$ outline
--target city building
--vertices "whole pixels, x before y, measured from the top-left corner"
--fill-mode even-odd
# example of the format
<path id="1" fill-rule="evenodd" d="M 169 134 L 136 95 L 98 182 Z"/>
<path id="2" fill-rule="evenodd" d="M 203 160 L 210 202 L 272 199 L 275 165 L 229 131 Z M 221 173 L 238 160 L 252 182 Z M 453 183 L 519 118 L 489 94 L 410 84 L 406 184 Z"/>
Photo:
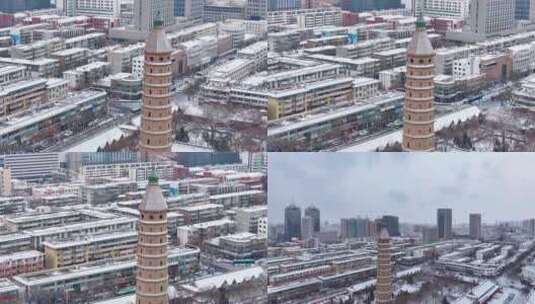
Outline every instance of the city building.
<path id="1" fill-rule="evenodd" d="M 161 26 L 169 26 L 175 24 L 174 9 L 174 1 L 168 0 L 134 0 L 134 23 L 136 30 L 144 32 L 149 32 L 153 29 L 156 20 L 162 22 Z"/>
<path id="2" fill-rule="evenodd" d="M 268 0 L 268 11 L 278 11 L 291 10 L 300 9 L 301 7 L 301 0 Z"/>
<path id="3" fill-rule="evenodd" d="M 267 106 L 268 108 L 268 120 L 274 120 L 279 119 L 296 114 L 313 111 L 317 108 L 331 104 L 345 103 L 353 100 L 354 88 L 354 79 L 347 77 L 342 78 L 330 79 L 307 84 L 304 84 L 299 88 L 275 91 L 269 94 Z"/>
<path id="4" fill-rule="evenodd" d="M 42 243 L 46 241 L 61 238 L 72 238 L 78 235 L 108 232 L 130 230 L 135 229 L 137 219 L 129 217 L 115 217 L 117 218 L 93 220 L 95 221 L 73 223 L 62 226 L 55 226 L 39 229 L 33 229 L 24 231 L 31 236 L 33 247 L 39 250 L 43 248 Z"/>
<path id="5" fill-rule="evenodd" d="M 380 304 L 390 304 L 394 303 L 393 294 L 394 294 L 393 283 L 392 247 L 390 237 L 386 229 L 382 229 L 377 240 L 377 248 L 378 252 L 377 261 L 377 283 L 375 291 L 375 303 Z"/>
<path id="6" fill-rule="evenodd" d="M 140 214 L 138 228 L 137 270 L 136 275 L 136 303 L 141 304 L 161 303 L 165 304 L 168 303 L 168 284 L 169 280 L 168 269 L 167 244 L 167 206 L 166 201 L 158 184 L 158 178 L 152 175 L 149 180 L 143 200 L 139 207 Z"/>
<path id="7" fill-rule="evenodd" d="M 482 226 L 481 228 L 482 223 L 481 214 L 475 214 L 475 213 L 469 215 L 469 234 L 472 239 L 474 239 L 478 240 L 482 239 Z"/>
<path id="8" fill-rule="evenodd" d="M 120 1 L 116 0 L 56 0 L 56 7 L 64 12 L 68 16 L 110 16 L 119 17 L 120 13 Z"/>
<path id="9" fill-rule="evenodd" d="M 535 67 L 535 62 L 533 59 L 535 55 L 535 43 L 529 43 L 527 44 L 523 44 L 511 46 L 506 49 L 506 53 L 510 56 L 511 60 L 511 72 L 516 76 L 523 76 L 528 75 L 534 71 Z"/>
<path id="10" fill-rule="evenodd" d="M 469 10 L 470 0 L 423 0 L 423 15 L 431 17 L 438 17 L 457 18 L 463 20 L 469 16 Z"/>
<path id="11" fill-rule="evenodd" d="M 172 161 L 144 162 L 139 162 L 132 160 L 133 161 L 125 162 L 105 162 L 101 164 L 89 164 L 81 166 L 78 170 L 78 178 L 83 181 L 101 180 L 108 179 L 117 179 L 126 178 L 133 181 L 147 180 L 148 177 L 153 170 L 161 179 L 166 180 L 173 179 L 176 163 Z"/>
<path id="12" fill-rule="evenodd" d="M 433 63 L 434 51 L 426 32 L 426 26 L 422 15 L 419 15 L 416 26 L 416 30 L 410 43 L 407 52 L 407 68 L 405 86 L 406 91 L 405 95 L 404 116 L 402 147 L 405 151 L 432 151 L 434 148 L 434 106 L 433 89 L 434 67 Z"/>
<path id="13" fill-rule="evenodd" d="M 143 73 L 142 74 L 143 68 L 143 62 L 136 58 L 143 55 L 145 44 L 140 42 L 140 43 L 131 44 L 123 47 L 115 47 L 108 51 L 108 62 L 111 64 L 110 73 L 114 74 L 122 72 L 131 73 L 135 75 L 141 71 L 139 75 L 141 80 Z"/>
<path id="14" fill-rule="evenodd" d="M 11 178 L 25 180 L 35 180 L 44 179 L 50 177 L 55 173 L 59 172 L 60 167 L 59 154 L 57 153 L 27 153 L 23 154 L 6 154 L 4 157 L 4 168 L 10 169 L 11 173 Z"/>
<path id="15" fill-rule="evenodd" d="M 27 200 L 23 197 L 13 196 L 10 196 L 6 197 L 0 197 L 0 215 L 10 214 L 23 212 L 27 209 L 28 204 Z"/>
<path id="16" fill-rule="evenodd" d="M 301 209 L 297 206 L 292 204 L 285 208 L 285 213 L 284 228 L 285 236 L 287 240 L 291 240 L 293 238 L 301 239 Z"/>
<path id="17" fill-rule="evenodd" d="M 9 1 L 3 1 L 0 4 L 0 11 L 7 13 L 14 13 L 22 11 L 42 9 L 50 8 L 51 4 L 50 0 L 11 0 Z"/>
<path id="18" fill-rule="evenodd" d="M 454 79 L 458 79 L 461 78 L 480 74 L 480 68 L 481 60 L 479 56 L 470 56 L 472 57 L 458 59 L 453 61 L 452 70 Z"/>
<path id="19" fill-rule="evenodd" d="M 396 216 L 388 215 L 384 215 L 381 219 L 381 223 L 383 227 L 387 229 L 389 236 L 400 236 L 399 223 L 399 218 Z"/>
<path id="20" fill-rule="evenodd" d="M 174 94 L 171 90 L 172 83 L 171 58 L 172 49 L 168 40 L 161 20 L 155 20 L 155 27 L 150 33 L 147 39 L 145 49 L 143 88 L 143 100 L 141 120 L 141 125 L 139 137 L 139 147 L 142 152 L 161 152 L 170 151 L 172 142 L 172 130 L 174 130 L 174 126 L 172 126 L 172 115 L 171 98 Z M 148 1 L 144 2 L 154 5 L 155 1 Z"/>
<path id="21" fill-rule="evenodd" d="M 468 21 L 469 29 L 473 34 L 484 37 L 496 36 L 497 35 L 511 34 L 515 28 L 515 0 L 473 0 L 471 3 L 469 22 Z"/>
<path id="22" fill-rule="evenodd" d="M 250 20 L 262 20 L 266 19 L 268 0 L 248 0 L 247 3 L 247 19 Z"/>
<path id="23" fill-rule="evenodd" d="M 309 216 L 306 215 L 302 217 L 301 222 L 301 237 L 304 241 L 308 240 L 312 238 L 314 234 L 313 228 L 313 218 Z"/>
<path id="24" fill-rule="evenodd" d="M 221 219 L 223 215 L 224 206 L 222 205 L 208 203 L 210 204 L 202 204 L 186 206 L 178 207 L 177 210 L 179 213 L 183 214 L 184 218 L 186 224 L 194 224 L 216 220 Z"/>
<path id="25" fill-rule="evenodd" d="M 84 48 L 71 48 L 52 53 L 50 58 L 55 59 L 59 62 L 59 67 L 60 71 L 64 71 L 74 69 L 88 63 L 88 49 Z"/>
<path id="26" fill-rule="evenodd" d="M 347 138 L 357 138 L 365 134 L 379 130 L 393 124 L 402 119 L 404 94 L 399 91 L 368 98 L 365 103 L 356 103 L 334 108 L 330 107 L 297 115 L 290 116 L 286 119 L 273 120 L 269 122 L 268 135 L 270 145 L 277 149 L 279 144 L 283 145 L 288 144 L 297 150 L 304 151 L 312 151 L 328 148 L 329 143 L 336 142 L 343 142 L 344 138 L 340 138 L 341 131 L 346 132 Z"/>
<path id="27" fill-rule="evenodd" d="M 441 240 L 446 239 L 451 239 L 453 235 L 452 234 L 452 209 L 444 208 L 440 208 L 438 209 L 437 210 L 437 218 L 438 238 Z"/>
<path id="28" fill-rule="evenodd" d="M 47 269 L 52 268 L 58 268 L 108 259 L 124 256 L 132 256 L 136 253 L 137 243 L 137 234 L 135 230 L 126 231 L 108 232 L 100 234 L 93 234 L 89 236 L 66 239 L 61 239 L 51 240 L 43 242 L 45 266 Z"/>
<path id="29" fill-rule="evenodd" d="M 201 19 L 203 14 L 203 2 L 199 1 L 191 0 L 174 0 L 174 16 L 179 16 L 184 17 L 190 20 Z"/>
<path id="30" fill-rule="evenodd" d="M 515 0 L 515 19 L 518 20 L 523 20 L 534 21 L 535 19 L 535 4 L 533 0 Z"/>
<path id="31" fill-rule="evenodd" d="M 319 208 L 318 208 L 314 206 L 310 206 L 305 209 L 304 215 L 312 218 L 313 228 L 313 232 L 315 233 L 319 233 L 320 231 L 321 225 L 320 212 Z"/>
<path id="32" fill-rule="evenodd" d="M 203 14 L 203 22 L 217 22 L 224 21 L 228 19 L 245 19 L 247 15 L 247 1 L 227 1 L 209 0 L 204 1 Z"/>
<path id="33" fill-rule="evenodd" d="M 86 88 L 95 83 L 99 80 L 109 75 L 110 68 L 110 64 L 107 62 L 95 62 L 75 68 L 74 70 L 70 70 L 63 72 L 63 77 L 68 83 L 69 88 L 76 90 L 82 89 Z"/>
<path id="34" fill-rule="evenodd" d="M 111 260 L 104 260 L 86 264 L 82 266 L 78 265 L 55 269 L 51 269 L 14 276 L 12 280 L 20 287 L 23 298 L 28 302 L 34 302 L 43 297 L 51 303 L 68 302 L 93 302 L 113 298 L 119 289 L 122 293 L 132 291 L 136 285 L 136 273 L 139 274 L 136 268 L 136 261 L 129 257 L 124 257 Z M 168 251 L 167 259 L 165 268 L 168 272 L 169 280 L 175 282 L 179 279 L 195 273 L 199 269 L 200 257 L 200 249 L 186 248 L 173 248 Z M 89 290 L 99 290 L 99 292 L 86 292 Z M 69 290 L 68 294 L 63 292 Z"/>
<path id="35" fill-rule="evenodd" d="M 206 240 L 207 240 L 221 236 L 236 233 L 237 231 L 236 226 L 236 222 L 231 220 L 227 218 L 217 220 L 204 222 L 196 224 L 191 225 L 187 225 L 181 226 L 177 228 L 177 241 L 179 245 L 183 245 L 202 246 Z"/>
<path id="36" fill-rule="evenodd" d="M 216 256 L 231 260 L 254 259 L 258 259 L 266 257 L 267 252 L 266 249 L 266 236 L 247 232 L 241 232 L 234 234 L 230 234 L 218 237 L 205 241 L 204 246 L 206 252 Z"/>
<path id="37" fill-rule="evenodd" d="M 67 225 L 82 222 L 87 222 L 100 219 L 105 219 L 114 217 L 104 213 L 96 212 L 89 210 L 72 211 L 66 210 L 67 211 L 41 212 L 35 211 L 26 213 L 6 215 L 4 219 L 4 222 L 6 229 L 13 232 L 18 231 L 24 231 L 34 229 L 40 229 L 57 226 L 58 225 Z"/>
<path id="38" fill-rule="evenodd" d="M 0 168 L 0 196 L 10 196 L 11 194 L 12 187 L 11 170 L 8 168 Z"/>
<path id="39" fill-rule="evenodd" d="M 259 221 L 266 218 L 268 209 L 265 205 L 256 206 L 236 209 L 235 219 L 237 226 L 238 232 L 243 232 L 256 233 L 260 234 L 258 231 Z"/>
<path id="40" fill-rule="evenodd" d="M 358 12 L 378 10 L 383 10 L 403 8 L 402 1 L 400 0 L 356 0 L 352 1 L 348 0 L 343 0 L 341 3 L 343 9 L 354 12 Z"/>
<path id="41" fill-rule="evenodd" d="M 35 272 L 44 269 L 44 256 L 42 252 L 35 250 L 31 250 L 25 251 L 14 252 L 10 254 L 0 255 L 0 277 L 5 278 L 14 276 L 19 274 Z"/>
<path id="42" fill-rule="evenodd" d="M 4 86 L 12 84 L 30 78 L 31 74 L 29 69 L 24 66 L 18 65 L 2 64 L 0 67 L 0 85 Z"/>
<path id="43" fill-rule="evenodd" d="M 5 86 L 1 92 L 0 90 L 0 117 L 6 118 L 10 116 L 10 115 L 19 114 L 31 108 L 39 108 L 45 106 L 47 102 L 47 92 L 46 88 L 47 80 L 45 79 L 37 78 L 39 79 L 25 80 Z"/>
<path id="44" fill-rule="evenodd" d="M 268 45 L 267 41 L 260 41 L 243 48 L 239 49 L 237 52 L 238 57 L 251 60 L 255 63 L 256 70 L 259 71 L 264 70 L 267 66 Z"/>
<path id="45" fill-rule="evenodd" d="M 126 180 L 118 181 L 97 184 L 84 184 L 81 188 L 81 197 L 83 203 L 88 204 L 92 206 L 96 206 L 110 203 L 117 200 L 119 196 L 130 192 L 134 192 L 138 190 L 138 186 L 136 181 Z"/>

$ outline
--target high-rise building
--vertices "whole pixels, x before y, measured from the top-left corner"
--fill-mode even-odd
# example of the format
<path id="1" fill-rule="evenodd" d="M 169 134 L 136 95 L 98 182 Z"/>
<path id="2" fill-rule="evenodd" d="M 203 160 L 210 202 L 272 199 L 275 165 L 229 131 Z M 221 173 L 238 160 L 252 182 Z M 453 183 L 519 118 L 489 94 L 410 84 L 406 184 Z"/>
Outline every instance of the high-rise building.
<path id="1" fill-rule="evenodd" d="M 388 215 L 384 215 L 386 216 L 383 216 L 381 221 L 384 227 L 387 229 L 390 236 L 400 236 L 399 223 L 399 218 L 396 216 Z"/>
<path id="2" fill-rule="evenodd" d="M 174 0 L 174 16 L 184 17 L 188 19 L 201 19 L 203 15 L 203 11 L 204 7 L 203 5 L 203 1 L 193 0 Z"/>
<path id="3" fill-rule="evenodd" d="M 299 207 L 292 204 L 285 208 L 285 215 L 284 230 L 286 239 L 289 240 L 292 238 L 296 238 L 301 239 L 301 210 Z"/>
<path id="4" fill-rule="evenodd" d="M 159 185 L 157 177 L 151 176 L 142 201 L 139 206 L 140 217 L 138 223 L 138 237 L 137 260 L 136 285 L 136 304 L 168 303 L 168 270 L 167 247 L 168 243 L 167 238 L 167 204 Z"/>
<path id="5" fill-rule="evenodd" d="M 529 235 L 534 236 L 535 236 L 535 218 L 531 218 L 533 219 L 530 219 L 523 221 L 523 227 L 524 229 Z"/>
<path id="6" fill-rule="evenodd" d="M 482 222 L 481 214 L 470 214 L 469 217 L 469 227 L 470 233 L 469 231 L 470 236 L 472 239 L 476 239 L 478 240 L 482 238 L 482 232 L 481 228 Z"/>
<path id="7" fill-rule="evenodd" d="M 305 209 L 305 216 L 308 216 L 312 218 L 313 224 L 313 232 L 316 233 L 320 232 L 320 228 L 321 224 L 320 219 L 320 211 L 317 207 L 313 206 L 310 206 Z"/>
<path id="8" fill-rule="evenodd" d="M 301 228 L 301 236 L 302 240 L 307 240 L 312 238 L 314 234 L 313 227 L 313 218 L 305 215 L 302 219 Z"/>
<path id="9" fill-rule="evenodd" d="M 471 33 L 484 37 L 499 35 L 510 33 L 515 29 L 515 0 L 472 0 L 470 10 L 469 25 Z"/>
<path id="10" fill-rule="evenodd" d="M 470 0 L 423 0 L 423 13 L 425 16 L 436 17 L 446 17 L 462 19 L 468 17 L 469 11 Z"/>
<path id="11" fill-rule="evenodd" d="M 43 9 L 51 7 L 51 0 L 2 0 L 0 3 L 0 11 L 7 13 L 13 13 L 21 11 L 30 10 Z"/>
<path id="12" fill-rule="evenodd" d="M 380 10 L 401 8 L 405 7 L 401 2 L 401 0 L 342 0 L 341 4 L 344 10 L 348 10 L 354 12 L 359 12 L 373 10 Z"/>
<path id="13" fill-rule="evenodd" d="M 301 7 L 301 0 L 268 0 L 267 7 L 268 5 L 268 11 L 291 10 L 294 9 L 300 9 Z"/>
<path id="14" fill-rule="evenodd" d="M 528 20 L 533 21 L 535 18 L 535 0 L 515 0 L 515 19 L 518 20 Z"/>
<path id="15" fill-rule="evenodd" d="M 113 16 L 118 17 L 120 14 L 120 0 L 56 0 L 56 7 L 64 12 L 68 16 L 84 15 L 93 16 Z"/>
<path id="16" fill-rule="evenodd" d="M 247 18 L 251 20 L 261 20 L 266 19 L 268 0 L 247 0 Z"/>
<path id="17" fill-rule="evenodd" d="M 391 241 L 387 229 L 382 229 L 377 240 L 377 248 L 378 252 L 377 265 L 377 282 L 375 294 L 375 303 L 380 304 L 390 304 L 394 303 L 393 294 L 393 279 L 392 248 Z"/>
<path id="18" fill-rule="evenodd" d="M 368 237 L 373 235 L 373 234 L 370 228 L 370 220 L 367 218 L 363 218 L 357 217 L 359 218 L 342 218 L 340 221 L 340 239 L 359 238 L 363 238 Z"/>
<path id="19" fill-rule="evenodd" d="M 438 231 L 437 227 L 426 227 L 422 228 L 422 234 L 423 242 L 427 244 L 428 243 L 432 243 L 438 241 Z"/>
<path id="20" fill-rule="evenodd" d="M 174 13 L 174 1 L 170 0 L 135 0 L 134 5 L 134 24 L 136 29 L 143 32 L 147 32 L 151 31 L 154 26 L 155 21 L 159 21 L 163 22 L 163 27 L 168 26 L 174 24 L 175 20 Z"/>
<path id="21" fill-rule="evenodd" d="M 438 238 L 441 239 L 450 239 L 452 236 L 452 209 L 446 208 L 440 208 L 438 209 L 437 210 L 437 220 Z"/>
<path id="22" fill-rule="evenodd" d="M 142 152 L 170 152 L 172 143 L 172 109 L 171 102 L 173 95 L 172 88 L 171 55 L 172 49 L 166 36 L 162 20 L 156 20 L 154 29 L 150 33 L 145 46 L 144 74 L 143 83 L 143 100 L 141 120 L 141 126 L 139 138 L 139 147 Z"/>
<path id="23" fill-rule="evenodd" d="M 416 23 L 416 30 L 409 44 L 407 52 L 407 67 L 405 88 L 404 120 L 402 146 L 405 151 L 432 151 L 434 148 L 434 70 L 433 58 L 435 53 L 427 34 L 425 21 L 420 13 Z"/>

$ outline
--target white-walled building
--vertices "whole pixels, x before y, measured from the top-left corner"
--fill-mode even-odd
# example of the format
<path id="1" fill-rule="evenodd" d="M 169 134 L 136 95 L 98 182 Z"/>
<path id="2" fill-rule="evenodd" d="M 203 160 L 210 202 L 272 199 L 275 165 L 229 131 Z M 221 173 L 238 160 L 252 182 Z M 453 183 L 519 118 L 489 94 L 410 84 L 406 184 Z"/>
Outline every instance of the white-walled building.
<path id="1" fill-rule="evenodd" d="M 424 15 L 431 17 L 446 17 L 463 19 L 469 16 L 469 10 L 470 0 L 424 0 Z"/>
<path id="2" fill-rule="evenodd" d="M 267 208 L 266 204 L 261 206 L 255 206 L 246 208 L 242 208 L 236 209 L 236 214 L 235 218 L 237 226 L 237 232 L 243 232 L 258 233 L 259 221 L 263 218 L 267 218 Z"/>
<path id="3" fill-rule="evenodd" d="M 507 48 L 507 52 L 512 60 L 512 70 L 513 74 L 527 74 L 534 70 L 535 64 L 535 43 L 530 43 L 528 44 L 524 44 L 513 46 Z"/>
<path id="4" fill-rule="evenodd" d="M 455 79 L 457 79 L 469 76 L 478 75 L 480 74 L 480 56 L 469 56 L 471 57 L 458 59 L 453 61 L 452 72 Z"/>
<path id="5" fill-rule="evenodd" d="M 144 67 L 144 57 L 145 56 L 142 55 L 132 58 L 132 76 L 135 78 L 139 79 L 143 79 Z"/>

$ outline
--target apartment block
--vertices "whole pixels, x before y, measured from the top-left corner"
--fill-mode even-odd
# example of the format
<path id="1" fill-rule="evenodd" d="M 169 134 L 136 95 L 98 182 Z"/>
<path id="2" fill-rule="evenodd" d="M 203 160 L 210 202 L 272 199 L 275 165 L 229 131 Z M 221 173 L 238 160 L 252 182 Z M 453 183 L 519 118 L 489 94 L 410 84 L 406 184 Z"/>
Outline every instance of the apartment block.
<path id="1" fill-rule="evenodd" d="M 79 264 L 114 258 L 124 256 L 134 256 L 137 246 L 137 233 L 134 229 L 127 231 L 118 231 L 109 233 L 95 234 L 68 239 L 56 239 L 42 242 L 44 250 L 46 268 L 59 268 Z"/>

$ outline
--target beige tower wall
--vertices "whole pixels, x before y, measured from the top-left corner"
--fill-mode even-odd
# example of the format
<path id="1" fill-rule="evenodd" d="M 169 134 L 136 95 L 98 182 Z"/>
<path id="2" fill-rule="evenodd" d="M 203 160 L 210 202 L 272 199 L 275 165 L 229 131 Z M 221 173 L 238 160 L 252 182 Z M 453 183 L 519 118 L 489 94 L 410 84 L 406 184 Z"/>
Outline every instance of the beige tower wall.
<path id="1" fill-rule="evenodd" d="M 140 219 L 138 223 L 137 273 L 136 276 L 136 304 L 167 304 L 169 301 L 167 292 L 168 288 L 167 241 L 167 215 L 166 211 L 149 212 L 140 210 Z"/>
<path id="2" fill-rule="evenodd" d="M 390 239 L 385 239 L 379 238 L 378 242 L 377 277 L 376 294 L 375 296 L 377 304 L 389 304 L 394 303 L 393 298 L 393 274 L 391 247 Z"/>
<path id="3" fill-rule="evenodd" d="M 172 107 L 171 103 L 173 95 L 171 88 L 172 86 L 171 53 L 146 53 L 145 55 L 143 89 L 143 102 L 141 120 L 140 140 L 139 145 L 141 151 L 157 153 L 170 151 L 172 143 Z"/>
<path id="4" fill-rule="evenodd" d="M 407 151 L 430 151 L 434 150 L 434 72 L 433 55 L 420 55 L 408 54 L 407 61 L 407 69 L 405 87 L 404 123 L 403 132 L 403 149 Z"/>

